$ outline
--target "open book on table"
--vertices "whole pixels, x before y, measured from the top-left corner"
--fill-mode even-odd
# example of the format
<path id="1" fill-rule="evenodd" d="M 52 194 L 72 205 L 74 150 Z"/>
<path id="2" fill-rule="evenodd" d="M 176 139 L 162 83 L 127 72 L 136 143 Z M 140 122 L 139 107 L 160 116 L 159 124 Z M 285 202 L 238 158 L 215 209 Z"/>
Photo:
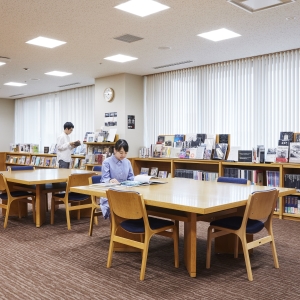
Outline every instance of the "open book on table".
<path id="1" fill-rule="evenodd" d="M 167 183 L 167 181 L 159 180 L 159 178 L 157 177 L 145 175 L 139 175 L 135 176 L 133 181 L 129 180 L 124 181 L 120 183 L 108 183 L 110 182 L 105 183 L 101 183 L 93 184 L 92 186 L 96 188 L 99 187 L 99 188 L 104 187 L 123 186 L 139 186 L 143 185 L 162 184 Z"/>

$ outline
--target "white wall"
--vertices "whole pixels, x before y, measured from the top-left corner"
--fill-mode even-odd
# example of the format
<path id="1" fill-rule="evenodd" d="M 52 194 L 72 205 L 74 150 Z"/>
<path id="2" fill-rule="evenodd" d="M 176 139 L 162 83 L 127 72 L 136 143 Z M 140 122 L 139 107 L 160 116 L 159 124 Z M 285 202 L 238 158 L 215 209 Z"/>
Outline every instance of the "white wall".
<path id="1" fill-rule="evenodd" d="M 12 99 L 0 99 L 0 152 L 10 151 L 9 150 L 9 145 L 10 143 L 14 143 L 14 119 L 15 101 Z"/>
<path id="2" fill-rule="evenodd" d="M 95 126 L 94 130 L 104 126 L 104 114 L 108 112 L 118 112 L 118 117 L 117 134 L 119 134 L 119 138 L 126 139 L 129 145 L 129 150 L 128 157 L 134 157 L 138 156 L 138 150 L 143 144 L 143 78 L 142 76 L 127 74 L 119 74 L 117 75 L 95 79 Z M 103 93 L 106 87 L 113 87 L 115 94 L 114 99 L 110 102 L 104 101 Z M 127 115 L 135 115 L 136 121 L 135 129 L 127 129 Z"/>

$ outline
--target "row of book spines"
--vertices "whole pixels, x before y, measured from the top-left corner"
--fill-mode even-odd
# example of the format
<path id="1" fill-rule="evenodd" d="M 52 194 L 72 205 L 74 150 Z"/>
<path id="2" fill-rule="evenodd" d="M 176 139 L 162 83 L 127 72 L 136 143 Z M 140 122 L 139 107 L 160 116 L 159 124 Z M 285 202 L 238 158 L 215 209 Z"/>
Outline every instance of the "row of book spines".
<path id="1" fill-rule="evenodd" d="M 23 157 L 15 156 L 7 156 L 6 159 L 6 163 L 23 164 L 29 165 L 30 163 L 30 156 L 21 156 Z"/>
<path id="2" fill-rule="evenodd" d="M 83 169 L 85 168 L 86 160 L 81 158 L 72 158 L 70 165 L 70 168 L 79 169 Z"/>
<path id="3" fill-rule="evenodd" d="M 96 146 L 90 146 L 90 144 L 87 148 L 87 154 L 104 154 L 113 153 L 113 147 L 105 146 L 100 146 L 102 147 Z"/>
<path id="4" fill-rule="evenodd" d="M 242 178 L 251 181 L 251 184 L 256 185 L 263 185 L 263 171 L 261 170 L 252 170 L 237 168 L 224 168 L 224 177 Z M 268 180 L 269 178 L 267 174 L 267 181 L 269 186 L 279 186 L 279 173 L 278 171 L 277 177 L 274 177 L 274 180 L 269 180 L 269 183 Z M 278 178 L 276 182 L 275 178 Z"/>
<path id="5" fill-rule="evenodd" d="M 108 156 L 105 154 L 87 154 L 85 157 L 85 162 L 88 164 L 97 164 L 101 165 L 106 158 Z"/>
<path id="6" fill-rule="evenodd" d="M 50 158 L 48 157 L 32 156 L 31 159 L 30 165 L 34 166 L 45 167 L 50 167 L 55 168 L 56 166 L 57 158 L 55 157 Z"/>
<path id="7" fill-rule="evenodd" d="M 296 196 L 286 196 L 284 202 L 284 213 L 293 214 L 299 214 L 300 212 L 300 198 Z"/>
<path id="8" fill-rule="evenodd" d="M 285 174 L 284 179 L 284 187 L 292 188 L 296 188 L 296 191 L 299 192 L 300 192 L 300 174 Z"/>
<path id="9" fill-rule="evenodd" d="M 217 179 L 218 177 L 218 173 L 214 172 L 210 172 L 201 170 L 197 170 L 179 169 L 175 169 L 175 177 L 184 178 L 188 178 L 196 180 L 209 181 L 213 181 Z"/>

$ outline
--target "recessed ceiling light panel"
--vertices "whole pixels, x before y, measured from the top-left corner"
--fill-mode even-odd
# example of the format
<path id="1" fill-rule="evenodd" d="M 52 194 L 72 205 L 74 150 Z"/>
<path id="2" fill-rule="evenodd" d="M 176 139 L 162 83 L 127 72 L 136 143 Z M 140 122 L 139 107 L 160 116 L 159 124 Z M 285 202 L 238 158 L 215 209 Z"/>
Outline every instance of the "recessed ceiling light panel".
<path id="1" fill-rule="evenodd" d="M 61 45 L 66 43 L 66 42 L 53 39 L 42 37 L 41 36 L 36 38 L 26 42 L 26 43 L 35 45 L 50 48 L 54 48 Z"/>
<path id="2" fill-rule="evenodd" d="M 227 29 L 223 28 L 216 30 L 200 34 L 198 36 L 214 41 L 219 41 L 232 38 L 241 36 L 241 35 Z"/>
<path id="3" fill-rule="evenodd" d="M 7 64 L 5 63 L 0 61 L 0 66 Z"/>
<path id="4" fill-rule="evenodd" d="M 58 71 L 52 71 L 44 74 L 49 75 L 62 77 L 67 76 L 73 74 L 71 73 L 64 72 Z"/>
<path id="5" fill-rule="evenodd" d="M 115 6 L 115 8 L 143 17 L 150 15 L 169 8 L 168 6 L 164 5 L 152 0 L 142 0 L 144 1 L 138 0 L 131 0 L 129 1 L 124 3 L 117 6 Z"/>
<path id="6" fill-rule="evenodd" d="M 11 86 L 15 86 L 19 87 L 27 85 L 28 84 L 22 83 L 13 82 L 9 82 L 4 84 L 5 85 Z"/>
<path id="7" fill-rule="evenodd" d="M 104 59 L 114 61 L 123 63 L 126 62 L 134 60 L 138 59 L 134 57 L 133 57 L 120 54 L 116 55 L 104 58 Z"/>
<path id="8" fill-rule="evenodd" d="M 226 1 L 241 8 L 251 13 L 271 8 L 286 4 L 295 2 L 295 0 L 228 0 Z"/>

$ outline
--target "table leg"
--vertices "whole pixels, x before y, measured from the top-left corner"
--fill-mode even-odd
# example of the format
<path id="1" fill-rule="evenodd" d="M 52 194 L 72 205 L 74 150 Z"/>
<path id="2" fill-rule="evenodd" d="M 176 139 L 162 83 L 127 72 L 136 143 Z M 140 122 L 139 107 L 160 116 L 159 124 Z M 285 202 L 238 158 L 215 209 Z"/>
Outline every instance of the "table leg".
<path id="1" fill-rule="evenodd" d="M 37 184 L 36 187 L 36 227 L 40 227 L 45 221 L 46 217 L 46 211 L 45 202 L 43 198 L 45 196 L 42 192 L 42 189 L 43 185 Z"/>
<path id="2" fill-rule="evenodd" d="M 196 252 L 197 236 L 196 227 L 197 217 L 196 213 L 188 213 L 188 222 L 184 222 L 184 262 L 188 272 L 189 272 L 191 278 L 192 277 L 196 277 Z"/>

